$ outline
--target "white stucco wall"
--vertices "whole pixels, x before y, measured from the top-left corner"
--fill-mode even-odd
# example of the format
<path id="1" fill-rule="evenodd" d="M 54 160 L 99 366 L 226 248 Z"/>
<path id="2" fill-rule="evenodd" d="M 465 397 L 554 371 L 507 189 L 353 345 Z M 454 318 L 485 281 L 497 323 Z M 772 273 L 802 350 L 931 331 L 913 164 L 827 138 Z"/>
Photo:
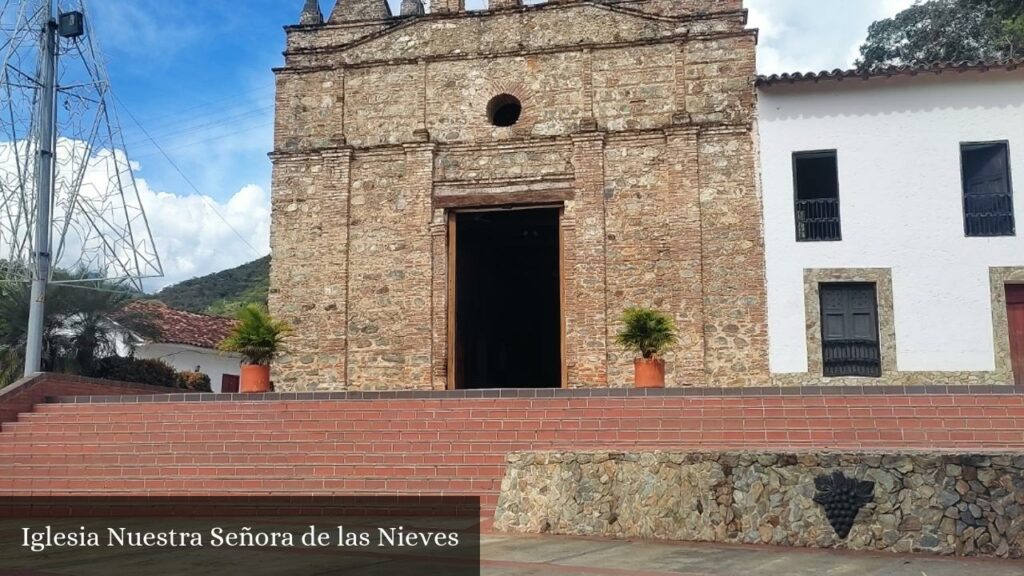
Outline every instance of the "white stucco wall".
<path id="1" fill-rule="evenodd" d="M 220 393 L 223 374 L 240 375 L 240 358 L 235 355 L 223 355 L 214 350 L 175 344 L 151 343 L 145 343 L 138 346 L 135 350 L 135 357 L 143 359 L 160 359 L 179 371 L 195 371 L 198 365 L 200 372 L 207 374 L 211 378 L 212 392 Z"/>
<path id="2" fill-rule="evenodd" d="M 859 80 L 765 87 L 759 93 L 762 172 L 767 265 L 770 366 L 776 374 L 807 371 L 803 270 L 810 268 L 892 268 L 898 370 L 903 371 L 987 371 L 995 368 L 989 277 L 990 266 L 1024 266 L 1024 193 L 1019 184 L 1024 181 L 1024 70 L 1020 70 L 864 81 Z M 963 229 L 960 142 L 1009 140 L 1017 237 L 966 238 Z M 838 149 L 842 242 L 795 242 L 792 152 Z"/>

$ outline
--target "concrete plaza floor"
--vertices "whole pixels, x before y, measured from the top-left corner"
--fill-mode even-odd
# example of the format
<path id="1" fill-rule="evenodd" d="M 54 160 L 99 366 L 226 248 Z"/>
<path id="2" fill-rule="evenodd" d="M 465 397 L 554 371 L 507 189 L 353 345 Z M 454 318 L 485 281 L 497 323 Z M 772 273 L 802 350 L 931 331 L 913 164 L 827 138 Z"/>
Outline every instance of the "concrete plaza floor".
<path id="1" fill-rule="evenodd" d="M 758 546 L 607 540 L 553 536 L 486 534 L 482 537 L 481 576 L 946 576 L 1024 576 L 1024 560 L 997 560 L 953 558 L 919 554 L 914 555 Z M 444 559 L 434 563 L 411 555 L 400 558 L 378 554 L 347 554 L 286 550 L 252 550 L 227 555 L 207 549 L 185 552 L 178 550 L 139 550 L 127 552 L 101 547 L 81 553 L 59 552 L 35 556 L 26 561 L 24 553 L 12 547 L 0 548 L 0 576 L 105 576 L 111 574 L 131 576 L 214 576 L 243 574 L 247 576 L 442 576 L 475 573 L 465 559 Z"/>
<path id="2" fill-rule="evenodd" d="M 494 576 L 598 575 L 607 576 L 961 576 L 1024 576 L 1024 560 L 993 560 L 954 558 L 917 554 L 911 555 L 757 546 L 598 540 L 548 536 L 485 535 L 482 540 L 483 576 Z"/>

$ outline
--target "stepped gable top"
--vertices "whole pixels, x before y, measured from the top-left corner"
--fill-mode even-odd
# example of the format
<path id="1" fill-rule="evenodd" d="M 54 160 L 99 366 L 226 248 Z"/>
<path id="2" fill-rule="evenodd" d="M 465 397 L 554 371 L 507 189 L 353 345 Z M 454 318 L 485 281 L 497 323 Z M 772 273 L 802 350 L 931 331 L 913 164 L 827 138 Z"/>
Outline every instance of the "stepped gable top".
<path id="1" fill-rule="evenodd" d="M 300 25 L 319 25 L 324 23 L 324 17 L 319 5 L 319 0 L 307 0 L 303 8 L 300 18 Z"/>
<path id="2" fill-rule="evenodd" d="M 504 0 L 485 10 L 465 10 L 459 0 L 434 0 L 446 8 L 419 14 L 420 0 L 405 0 L 403 14 L 393 16 L 384 0 L 338 0 L 330 18 L 318 25 L 316 16 L 308 16 L 302 21 L 315 23 L 286 26 L 285 67 L 275 68 L 275 72 L 330 68 L 338 64 L 353 65 L 414 60 L 433 57 L 448 58 L 507 52 L 511 48 L 521 52 L 539 51 L 602 44 L 666 42 L 690 37 L 756 34 L 756 30 L 746 29 L 747 13 L 740 0 L 554 0 L 533 4 L 521 4 L 511 0 Z"/>
<path id="3" fill-rule="evenodd" d="M 900 76 L 937 75 L 945 73 L 974 71 L 981 72 L 992 70 L 1003 70 L 1012 71 L 1024 65 L 1024 57 L 986 61 L 935 62 L 926 64 L 890 66 L 871 70 L 854 69 L 801 73 L 788 73 L 757 76 L 757 87 L 769 87 L 779 84 L 837 82 L 849 79 L 868 80 L 878 78 L 887 78 Z"/>
<path id="4" fill-rule="evenodd" d="M 136 300 L 122 308 L 115 316 L 116 321 L 129 330 L 137 330 L 142 333 L 154 332 L 158 335 L 151 340 L 159 343 L 184 345 L 210 349 L 216 348 L 218 344 L 228 336 L 236 323 L 234 319 L 194 313 L 175 309 L 161 302 L 153 300 Z"/>
<path id="5" fill-rule="evenodd" d="M 738 0 L 546 0 L 529 4 L 521 0 L 488 0 L 489 4 L 480 9 L 468 10 L 464 7 L 465 0 L 402 0 L 398 14 L 392 12 L 388 0 L 334 0 L 329 17 L 325 18 L 320 9 L 319 0 L 305 0 L 298 23 L 284 26 L 286 30 L 313 30 L 332 25 L 336 27 L 357 27 L 377 24 L 392 27 L 409 23 L 410 17 L 425 17 L 429 19 L 475 17 L 507 12 L 511 9 L 529 13 L 585 7 L 594 7 L 626 16 L 665 22 L 699 20 L 734 14 L 742 14 L 745 25 L 747 11 Z"/>

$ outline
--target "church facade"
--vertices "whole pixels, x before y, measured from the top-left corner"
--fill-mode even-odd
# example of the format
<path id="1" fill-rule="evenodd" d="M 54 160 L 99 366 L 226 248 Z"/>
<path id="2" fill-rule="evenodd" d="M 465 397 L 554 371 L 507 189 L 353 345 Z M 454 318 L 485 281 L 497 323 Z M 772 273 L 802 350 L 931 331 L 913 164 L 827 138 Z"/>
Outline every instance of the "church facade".
<path id="1" fill-rule="evenodd" d="M 401 14 L 392 15 L 386 0 L 341 0 L 325 18 L 315 0 L 308 2 L 298 25 L 289 27 L 285 66 L 277 70 L 277 107 L 274 149 L 271 311 L 294 326 L 286 355 L 274 368 L 278 390 L 459 389 L 529 387 L 569 388 L 631 386 L 633 358 L 614 344 L 622 311 L 631 306 L 653 307 L 673 316 L 681 337 L 667 357 L 667 386 L 753 386 L 769 382 L 762 204 L 758 187 L 755 119 L 755 31 L 748 30 L 741 0 L 568 0 L 525 6 L 518 0 L 492 0 L 486 10 L 467 12 L 460 0 L 436 0 L 428 15 L 418 0 L 403 1 Z"/>

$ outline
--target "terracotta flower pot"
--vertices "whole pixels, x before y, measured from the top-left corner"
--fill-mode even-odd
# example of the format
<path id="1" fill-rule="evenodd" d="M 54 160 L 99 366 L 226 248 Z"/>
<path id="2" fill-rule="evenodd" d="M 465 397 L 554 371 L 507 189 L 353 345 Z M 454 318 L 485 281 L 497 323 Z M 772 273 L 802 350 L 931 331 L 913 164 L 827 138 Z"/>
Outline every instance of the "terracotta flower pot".
<path id="1" fill-rule="evenodd" d="M 266 366 L 245 364 L 241 366 L 240 392 L 245 393 L 264 393 L 271 391 L 270 374 L 270 367 Z"/>
<path id="2" fill-rule="evenodd" d="M 658 359 L 653 359 L 637 358 L 634 363 L 635 367 L 635 386 L 638 388 L 663 388 L 665 385 L 665 365 L 664 360 Z"/>

